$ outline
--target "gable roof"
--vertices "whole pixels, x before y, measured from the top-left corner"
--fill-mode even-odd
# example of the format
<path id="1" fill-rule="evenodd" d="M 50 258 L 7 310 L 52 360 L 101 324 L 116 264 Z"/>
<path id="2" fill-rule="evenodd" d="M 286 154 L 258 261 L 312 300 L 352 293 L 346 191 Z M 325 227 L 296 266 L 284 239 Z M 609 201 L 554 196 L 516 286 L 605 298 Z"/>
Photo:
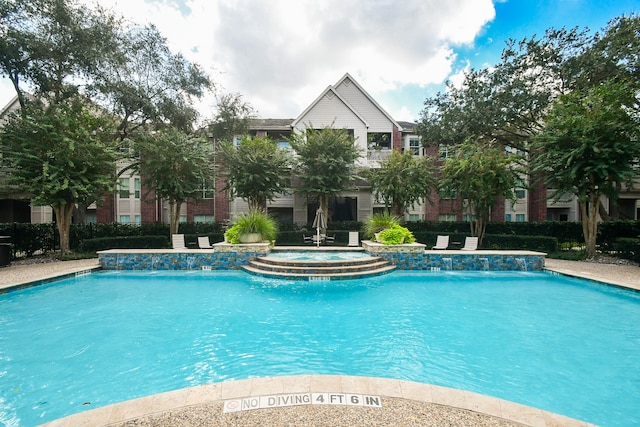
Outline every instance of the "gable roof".
<path id="1" fill-rule="evenodd" d="M 351 105 L 336 91 L 334 86 L 328 86 L 298 117 L 292 122 L 292 127 L 296 127 L 306 114 L 310 111 L 329 93 L 334 96 L 344 104 L 358 119 L 362 121 L 364 125 L 368 128 L 369 126 L 366 120 Z"/>
<path id="2" fill-rule="evenodd" d="M 333 87 L 337 87 L 341 84 L 348 79 L 349 81 L 357 87 L 359 91 L 363 93 L 368 100 L 388 119 L 401 131 L 403 130 L 401 125 L 397 122 L 376 102 L 374 98 L 370 96 L 354 78 L 347 72 Z"/>

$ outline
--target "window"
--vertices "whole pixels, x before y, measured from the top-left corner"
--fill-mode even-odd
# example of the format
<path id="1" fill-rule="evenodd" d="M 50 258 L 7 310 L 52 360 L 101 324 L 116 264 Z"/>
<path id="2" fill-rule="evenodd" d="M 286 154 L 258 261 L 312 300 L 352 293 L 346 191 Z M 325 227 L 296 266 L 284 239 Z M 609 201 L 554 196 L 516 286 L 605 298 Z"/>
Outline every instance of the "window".
<path id="1" fill-rule="evenodd" d="M 420 139 L 416 137 L 411 137 L 409 140 L 409 150 L 415 155 L 420 155 L 421 148 L 420 143 Z"/>
<path id="2" fill-rule="evenodd" d="M 140 178 L 134 178 L 134 198 L 136 199 L 140 199 L 141 197 L 141 183 Z"/>
<path id="3" fill-rule="evenodd" d="M 369 150 L 391 149 L 391 133 L 379 132 L 373 132 L 367 134 L 367 141 Z"/>
<path id="4" fill-rule="evenodd" d="M 524 214 L 516 214 L 516 222 L 525 222 L 526 220 L 526 215 Z"/>
<path id="5" fill-rule="evenodd" d="M 119 220 L 120 223 L 124 224 L 128 224 L 131 222 L 130 217 L 130 215 L 120 215 Z"/>
<path id="6" fill-rule="evenodd" d="M 455 222 L 457 219 L 455 214 L 441 214 L 440 216 L 439 214 L 438 220 L 441 222 Z"/>
<path id="7" fill-rule="evenodd" d="M 186 223 L 187 221 L 187 215 L 180 215 L 179 218 L 179 223 Z"/>
<path id="8" fill-rule="evenodd" d="M 282 150 L 287 150 L 287 151 L 291 150 L 291 146 L 289 142 L 287 141 L 278 141 L 278 148 Z"/>
<path id="9" fill-rule="evenodd" d="M 194 215 L 194 222 L 197 223 L 211 223 L 215 222 L 215 220 L 214 215 Z"/>
<path id="10" fill-rule="evenodd" d="M 518 188 L 515 190 L 516 196 L 519 199 L 524 199 L 526 196 L 526 190 L 521 188 Z"/>
<path id="11" fill-rule="evenodd" d="M 505 215 L 505 221 L 507 222 L 511 222 L 512 220 L 512 214 L 509 213 Z"/>
<path id="12" fill-rule="evenodd" d="M 120 178 L 119 181 L 119 198 L 130 198 L 130 185 L 129 178 Z"/>
<path id="13" fill-rule="evenodd" d="M 439 146 L 439 154 L 440 158 L 445 159 L 451 157 L 453 154 L 453 148 L 448 146 L 449 145 L 442 144 L 440 145 Z"/>
<path id="14" fill-rule="evenodd" d="M 411 222 L 417 222 L 421 220 L 421 215 L 419 214 L 409 214 L 409 218 L 408 221 Z"/>
<path id="15" fill-rule="evenodd" d="M 439 199 L 456 199 L 457 197 L 457 191 L 454 189 L 441 189 L 443 188 L 439 189 L 438 194 Z"/>
<path id="16" fill-rule="evenodd" d="M 204 179 L 201 187 L 202 197 L 204 199 L 212 199 L 214 198 L 215 190 L 215 183 L 213 179 Z"/>
<path id="17" fill-rule="evenodd" d="M 476 216 L 475 214 L 470 216 L 469 214 L 464 214 L 463 217 L 463 221 L 466 222 L 472 221 L 476 221 Z"/>
<path id="18" fill-rule="evenodd" d="M 136 225 L 140 225 L 141 223 L 141 215 L 135 215 L 134 217 L 134 221 Z"/>

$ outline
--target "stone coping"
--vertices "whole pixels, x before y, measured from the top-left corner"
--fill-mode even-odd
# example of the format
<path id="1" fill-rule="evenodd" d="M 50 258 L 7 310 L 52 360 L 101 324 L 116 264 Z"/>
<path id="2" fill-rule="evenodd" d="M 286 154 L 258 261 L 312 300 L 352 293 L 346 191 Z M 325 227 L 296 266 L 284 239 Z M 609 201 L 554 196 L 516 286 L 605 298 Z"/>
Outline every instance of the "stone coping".
<path id="1" fill-rule="evenodd" d="M 202 405 L 252 397 L 308 393 L 337 393 L 381 396 L 383 406 L 398 403 L 392 399 L 404 399 L 461 409 L 528 426 L 552 427 L 585 427 L 593 425 L 588 423 L 550 412 L 501 399 L 462 390 L 415 382 L 382 378 L 333 375 L 302 375 L 300 376 L 281 376 L 232 381 L 210 384 L 157 394 L 89 410 L 43 424 L 42 427 L 78 426 L 82 425 L 101 426 L 113 425 L 130 421 L 130 425 L 145 426 L 145 422 L 136 420 L 149 415 L 180 411 L 182 409 Z M 219 418 L 231 415 L 223 414 L 220 406 Z M 265 425 L 281 425 L 276 422 L 272 424 L 265 421 Z M 389 419 L 389 425 L 394 425 L 393 419 Z"/>

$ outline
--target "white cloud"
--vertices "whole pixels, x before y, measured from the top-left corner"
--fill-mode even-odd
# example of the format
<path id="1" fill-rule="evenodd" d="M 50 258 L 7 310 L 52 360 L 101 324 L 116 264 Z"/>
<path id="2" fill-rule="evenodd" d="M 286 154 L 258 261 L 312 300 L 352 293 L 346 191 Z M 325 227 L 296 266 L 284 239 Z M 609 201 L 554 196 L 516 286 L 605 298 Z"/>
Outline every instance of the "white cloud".
<path id="1" fill-rule="evenodd" d="M 131 0 L 100 0 L 100 5 L 111 9 L 140 24 L 154 23 L 167 38 L 173 51 L 180 51 L 189 59 L 202 65 L 224 92 L 238 92 L 264 117 L 295 117 L 329 85 L 334 83 L 347 71 L 373 96 L 402 89 L 409 85 L 421 87 L 431 84 L 440 84 L 451 74 L 454 58 L 453 49 L 460 44 L 471 44 L 484 25 L 495 17 L 492 0 L 418 0 L 365 2 L 358 0 Z M 389 114 L 417 116 L 419 111 L 407 113 L 405 104 Z"/>

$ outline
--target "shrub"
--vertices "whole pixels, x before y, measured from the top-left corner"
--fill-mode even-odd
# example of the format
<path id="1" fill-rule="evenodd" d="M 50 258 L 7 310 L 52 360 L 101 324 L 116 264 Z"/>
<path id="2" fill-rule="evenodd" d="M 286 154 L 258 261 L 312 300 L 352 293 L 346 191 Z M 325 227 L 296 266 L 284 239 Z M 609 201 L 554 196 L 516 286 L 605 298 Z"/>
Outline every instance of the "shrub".
<path id="1" fill-rule="evenodd" d="M 239 244 L 240 242 L 239 237 L 239 233 L 240 229 L 238 225 L 234 225 L 227 230 L 224 235 L 226 243 L 227 242 L 233 244 Z"/>
<path id="2" fill-rule="evenodd" d="M 406 228 L 396 224 L 385 229 L 379 233 L 379 238 L 380 242 L 386 245 L 396 245 L 414 243 L 415 239 L 412 233 Z"/>
<path id="3" fill-rule="evenodd" d="M 165 248 L 169 246 L 169 240 L 168 236 L 121 236 L 117 237 L 106 237 L 91 239 L 87 239 L 80 243 L 80 248 L 81 252 L 94 252 L 111 249 L 152 249 Z"/>
<path id="4" fill-rule="evenodd" d="M 388 228 L 398 225 L 401 220 L 397 217 L 386 212 L 382 214 L 374 214 L 368 218 L 365 222 L 363 226 L 363 234 L 366 239 L 373 239 L 376 234 Z"/>
<path id="5" fill-rule="evenodd" d="M 274 241 L 278 233 L 278 228 L 277 221 L 266 213 L 260 210 L 253 210 L 248 213 L 240 215 L 234 222 L 231 228 L 225 234 L 225 238 L 227 237 L 227 233 L 234 228 L 237 230 L 237 239 L 241 240 L 243 236 L 246 236 L 250 234 L 259 234 L 263 240 Z M 226 240 L 233 243 L 230 238 Z M 236 233 L 235 229 L 232 233 Z"/>

